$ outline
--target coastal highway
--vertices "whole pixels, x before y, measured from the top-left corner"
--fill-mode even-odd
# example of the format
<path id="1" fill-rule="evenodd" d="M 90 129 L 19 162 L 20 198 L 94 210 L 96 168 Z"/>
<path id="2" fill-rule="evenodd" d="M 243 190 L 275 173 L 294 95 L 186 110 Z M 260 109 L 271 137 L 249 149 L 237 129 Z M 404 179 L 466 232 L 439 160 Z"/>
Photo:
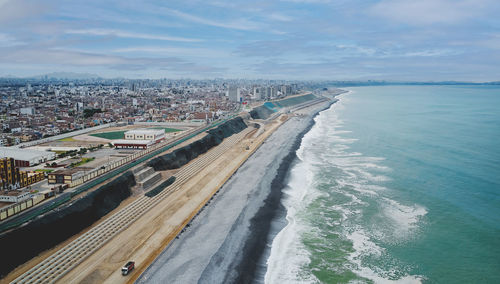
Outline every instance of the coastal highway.
<path id="1" fill-rule="evenodd" d="M 228 119 L 217 121 L 176 138 L 175 140 L 165 142 L 165 145 L 161 145 L 159 149 L 138 159 L 111 171 L 72 189 L 70 189 L 54 198 L 26 211 L 20 213 L 0 223 L 0 232 L 16 227 L 38 216 L 46 213 L 69 201 L 75 196 L 100 184 L 151 158 L 197 135 L 236 116 L 232 115 Z"/>
<path id="2" fill-rule="evenodd" d="M 149 210 L 176 190 L 193 176 L 206 167 L 231 147 L 237 143 L 252 130 L 248 128 L 224 140 L 221 144 L 199 158 L 194 160 L 184 167 L 177 173 L 175 182 L 157 195 L 153 197 L 142 196 L 106 219 L 49 257 L 14 280 L 12 283 L 53 283 L 59 279 L 97 250 Z"/>

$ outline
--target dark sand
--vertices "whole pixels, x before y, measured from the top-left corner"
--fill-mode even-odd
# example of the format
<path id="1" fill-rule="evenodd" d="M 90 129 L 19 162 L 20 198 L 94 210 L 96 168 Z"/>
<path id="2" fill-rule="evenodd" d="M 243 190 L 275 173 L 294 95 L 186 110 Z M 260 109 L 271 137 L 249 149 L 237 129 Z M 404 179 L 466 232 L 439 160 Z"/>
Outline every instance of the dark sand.
<path id="1" fill-rule="evenodd" d="M 265 261 L 269 255 L 268 243 L 286 224 L 283 217 L 287 214 L 281 203 L 282 191 L 288 171 L 295 157 L 303 136 L 314 124 L 313 118 L 318 112 L 327 108 L 333 103 L 331 101 L 308 108 L 307 115 L 293 117 L 276 130 L 227 182 L 212 201 L 192 222 L 190 227 L 164 251 L 137 281 L 139 283 L 243 283 L 262 282 L 265 271 Z"/>

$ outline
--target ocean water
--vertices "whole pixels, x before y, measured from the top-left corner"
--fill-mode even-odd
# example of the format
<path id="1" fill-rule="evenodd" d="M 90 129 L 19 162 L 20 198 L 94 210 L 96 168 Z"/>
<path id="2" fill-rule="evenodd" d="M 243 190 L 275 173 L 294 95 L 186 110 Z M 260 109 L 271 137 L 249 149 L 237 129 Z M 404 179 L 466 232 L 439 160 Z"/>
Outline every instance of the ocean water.
<path id="1" fill-rule="evenodd" d="M 500 283 L 500 87 L 484 86 L 385 86 L 349 88 L 350 92 L 340 96 L 340 101 L 317 116 L 314 127 L 305 135 L 290 173 L 283 203 L 287 211 L 288 224 L 272 241 L 271 254 L 267 262 L 266 283 Z"/>

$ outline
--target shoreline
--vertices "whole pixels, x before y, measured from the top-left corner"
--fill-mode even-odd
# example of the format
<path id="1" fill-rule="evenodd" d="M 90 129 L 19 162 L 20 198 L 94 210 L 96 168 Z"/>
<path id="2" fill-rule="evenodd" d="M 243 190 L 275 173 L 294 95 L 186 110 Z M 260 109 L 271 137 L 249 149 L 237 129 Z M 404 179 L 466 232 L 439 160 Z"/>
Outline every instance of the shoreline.
<path id="1" fill-rule="evenodd" d="M 143 273 L 136 283 L 158 283 L 165 282 L 193 283 L 252 282 L 255 277 L 259 260 L 262 256 L 270 234 L 272 221 L 286 210 L 281 204 L 283 183 L 296 156 L 296 151 L 300 146 L 302 138 L 314 124 L 314 117 L 320 112 L 332 106 L 337 100 L 332 100 L 310 107 L 308 112 L 291 118 L 273 133 L 223 186 L 218 195 L 214 197 L 211 205 L 202 210 L 180 237 L 172 242 L 168 249 L 164 250 L 148 269 Z M 262 249 L 256 250 L 256 246 Z"/>
<path id="2" fill-rule="evenodd" d="M 242 253 L 243 257 L 236 269 L 239 273 L 234 282 L 239 283 L 245 283 L 256 282 L 263 283 L 267 269 L 267 265 L 265 265 L 270 254 L 270 245 L 277 234 L 287 225 L 286 216 L 287 211 L 281 202 L 283 197 L 283 190 L 286 186 L 287 178 L 297 156 L 296 153 L 301 146 L 303 137 L 310 131 L 315 124 L 314 118 L 322 111 L 330 108 L 337 101 L 335 100 L 324 107 L 314 111 L 307 126 L 298 133 L 288 154 L 282 160 L 276 173 L 275 177 L 271 183 L 271 188 L 269 194 L 257 213 L 251 220 L 251 232 L 246 242 Z"/>

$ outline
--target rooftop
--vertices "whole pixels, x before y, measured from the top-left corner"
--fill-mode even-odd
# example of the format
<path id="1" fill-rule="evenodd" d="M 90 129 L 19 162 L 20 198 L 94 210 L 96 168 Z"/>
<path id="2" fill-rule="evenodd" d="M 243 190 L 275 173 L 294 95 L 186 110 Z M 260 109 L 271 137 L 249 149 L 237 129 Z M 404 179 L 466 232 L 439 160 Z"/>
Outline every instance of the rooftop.
<path id="1" fill-rule="evenodd" d="M 55 153 L 46 151 L 42 151 L 27 149 L 23 149 L 8 147 L 0 147 L 0 157 L 8 157 L 13 158 L 16 160 L 28 160 L 37 158 L 41 158 L 45 157 L 49 155 L 55 155 Z"/>
<path id="2" fill-rule="evenodd" d="M 159 135 L 164 134 L 164 130 L 162 129 L 135 129 L 127 131 L 126 130 L 125 134 L 155 134 Z"/>
<path id="3" fill-rule="evenodd" d="M 67 169 L 63 169 L 59 170 L 49 173 L 49 175 L 53 174 L 64 175 L 72 175 L 79 172 L 92 170 L 94 168 L 84 167 L 75 167 L 77 168 Z"/>
<path id="4" fill-rule="evenodd" d="M 140 145 L 148 145 L 153 144 L 153 141 L 151 140 L 134 140 L 118 139 L 120 140 L 115 140 L 112 142 L 114 145 L 121 144 Z"/>

